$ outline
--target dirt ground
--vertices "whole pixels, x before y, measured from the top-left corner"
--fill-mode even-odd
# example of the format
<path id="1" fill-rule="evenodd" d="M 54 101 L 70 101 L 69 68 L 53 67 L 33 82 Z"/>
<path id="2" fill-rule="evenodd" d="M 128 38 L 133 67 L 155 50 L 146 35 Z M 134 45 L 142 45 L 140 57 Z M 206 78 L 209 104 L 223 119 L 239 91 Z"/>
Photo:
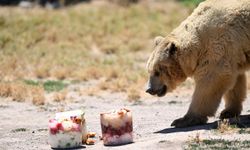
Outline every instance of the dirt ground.
<path id="1" fill-rule="evenodd" d="M 27 102 L 23 103 L 14 102 L 7 99 L 0 99 L 0 150 L 13 150 L 17 149 L 28 150 L 40 150 L 51 149 L 47 142 L 48 136 L 48 120 L 53 117 L 57 111 L 70 110 L 82 108 L 84 109 L 86 113 L 87 127 L 88 131 L 97 132 L 96 144 L 91 146 L 84 146 L 80 149 L 133 149 L 183 149 L 187 143 L 198 134 L 200 138 L 220 138 L 232 140 L 237 139 L 249 139 L 249 134 L 243 134 L 231 133 L 219 134 L 213 129 L 217 123 L 213 121 L 218 120 L 218 114 L 223 108 L 223 102 L 221 105 L 215 117 L 209 119 L 210 124 L 206 125 L 180 129 L 172 128 L 170 125 L 173 120 L 184 115 L 188 108 L 191 98 L 192 90 L 183 91 L 181 89 L 169 94 L 162 98 L 153 97 L 149 96 L 138 101 L 128 102 L 123 93 L 104 93 L 100 96 L 78 96 L 72 92 L 72 101 L 61 103 L 49 103 L 43 106 L 35 106 Z M 122 107 L 125 107 L 132 110 L 133 115 L 134 133 L 134 143 L 122 146 L 110 147 L 103 146 L 103 144 L 98 137 L 101 132 L 99 118 L 100 112 L 104 112 L 113 109 L 118 109 Z M 250 107 L 250 102 L 249 98 L 245 102 L 243 114 L 249 113 Z"/>

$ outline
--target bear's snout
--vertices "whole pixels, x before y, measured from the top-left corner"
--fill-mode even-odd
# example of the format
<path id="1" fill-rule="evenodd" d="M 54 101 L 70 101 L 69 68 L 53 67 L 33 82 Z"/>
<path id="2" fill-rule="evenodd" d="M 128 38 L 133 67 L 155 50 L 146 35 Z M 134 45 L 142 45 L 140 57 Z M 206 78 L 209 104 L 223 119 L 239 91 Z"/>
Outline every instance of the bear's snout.
<path id="1" fill-rule="evenodd" d="M 146 92 L 152 95 L 156 95 L 160 97 L 164 96 L 166 94 L 167 90 L 167 86 L 165 85 L 163 85 L 162 88 L 155 90 L 154 89 L 150 87 L 147 89 L 146 88 Z"/>
<path id="2" fill-rule="evenodd" d="M 147 90 L 146 88 L 146 92 L 152 95 L 155 95 L 156 93 L 152 88 L 148 88 Z"/>
<path id="3" fill-rule="evenodd" d="M 146 91 L 146 92 L 152 95 L 156 95 L 160 97 L 165 95 L 167 91 L 167 86 L 160 81 L 159 77 L 152 76 L 151 75 L 147 84 Z"/>

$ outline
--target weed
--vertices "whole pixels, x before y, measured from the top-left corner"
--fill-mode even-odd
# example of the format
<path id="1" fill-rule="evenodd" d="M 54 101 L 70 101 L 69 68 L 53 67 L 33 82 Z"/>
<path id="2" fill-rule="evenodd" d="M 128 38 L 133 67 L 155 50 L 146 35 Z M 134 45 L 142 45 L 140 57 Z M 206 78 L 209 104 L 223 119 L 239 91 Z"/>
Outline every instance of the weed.
<path id="1" fill-rule="evenodd" d="M 41 128 L 36 130 L 39 132 L 45 132 L 49 130 L 46 128 Z"/>
<path id="2" fill-rule="evenodd" d="M 182 102 L 171 100 L 173 101 L 170 101 L 167 103 L 171 105 L 172 104 L 180 104 Z"/>
<path id="3" fill-rule="evenodd" d="M 23 128 L 19 128 L 11 130 L 11 132 L 15 132 L 13 133 L 18 132 L 24 132 L 28 130 L 29 129 Z"/>

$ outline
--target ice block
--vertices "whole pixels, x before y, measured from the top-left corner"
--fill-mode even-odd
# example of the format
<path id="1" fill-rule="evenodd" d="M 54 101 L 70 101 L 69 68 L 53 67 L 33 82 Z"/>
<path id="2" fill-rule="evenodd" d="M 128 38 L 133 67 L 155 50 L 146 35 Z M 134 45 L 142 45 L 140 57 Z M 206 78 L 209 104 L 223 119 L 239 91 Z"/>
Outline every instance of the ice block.
<path id="1" fill-rule="evenodd" d="M 133 131 L 132 118 L 132 114 L 130 110 L 124 108 L 117 111 L 113 111 L 106 113 L 101 113 L 100 116 L 101 125 L 102 133 L 102 138 L 105 146 L 106 145 L 118 145 L 127 144 L 133 142 Z"/>
<path id="2" fill-rule="evenodd" d="M 49 120 L 49 139 L 48 141 L 52 148 L 74 148 L 78 147 L 82 145 L 83 144 L 81 143 L 86 141 L 87 137 L 86 125 L 84 117 L 84 112 L 81 110 L 77 110 L 73 111 L 69 111 L 67 112 L 56 113 L 55 119 L 53 119 Z"/>

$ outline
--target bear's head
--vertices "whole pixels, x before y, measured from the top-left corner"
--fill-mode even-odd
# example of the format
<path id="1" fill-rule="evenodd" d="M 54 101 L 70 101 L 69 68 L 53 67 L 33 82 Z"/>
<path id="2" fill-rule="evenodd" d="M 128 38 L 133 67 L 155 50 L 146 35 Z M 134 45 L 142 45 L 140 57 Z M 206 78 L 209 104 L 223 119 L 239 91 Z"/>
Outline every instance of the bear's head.
<path id="1" fill-rule="evenodd" d="M 180 66 L 178 57 L 180 48 L 179 47 L 177 43 L 173 38 L 167 37 L 166 38 L 160 37 L 156 37 L 154 41 L 154 50 L 150 56 L 147 63 L 147 69 L 149 74 L 150 74 L 147 87 L 146 92 L 152 94 L 150 95 L 164 96 L 166 93 L 171 91 L 176 88 L 177 85 L 185 80 L 187 77 Z"/>

